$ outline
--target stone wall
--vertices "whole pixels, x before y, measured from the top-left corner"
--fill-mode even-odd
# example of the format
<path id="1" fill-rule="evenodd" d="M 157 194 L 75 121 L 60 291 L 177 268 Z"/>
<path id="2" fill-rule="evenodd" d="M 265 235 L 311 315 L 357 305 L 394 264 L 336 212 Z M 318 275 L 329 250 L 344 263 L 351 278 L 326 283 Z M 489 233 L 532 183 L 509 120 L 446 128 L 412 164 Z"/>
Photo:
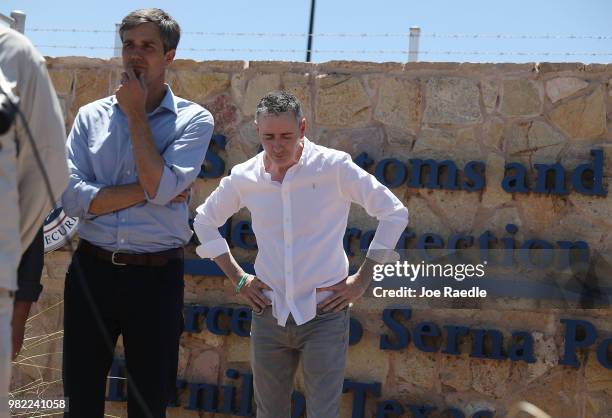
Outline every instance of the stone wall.
<path id="1" fill-rule="evenodd" d="M 402 186 L 392 189 L 410 210 L 410 230 L 418 234 L 433 232 L 447 238 L 454 233 L 478 234 L 486 230 L 503 237 L 507 223 L 518 225 L 517 242 L 535 236 L 553 242 L 563 239 L 586 241 L 592 249 L 608 255 L 612 252 L 612 195 L 594 197 L 572 192 L 566 195 L 505 193 L 499 185 L 504 175 L 504 163 L 519 162 L 528 168 L 531 182 L 534 164 L 559 162 L 568 170 L 591 160 L 590 149 L 604 149 L 604 184 L 609 188 L 612 171 L 612 65 L 554 64 L 524 64 L 394 63 L 331 62 L 323 63 L 216 61 L 207 62 L 177 61 L 167 75 L 175 94 L 204 105 L 215 115 L 215 132 L 227 137 L 226 149 L 217 151 L 228 168 L 253 156 L 259 148 L 252 121 L 256 103 L 266 91 L 284 88 L 301 98 L 308 122 L 307 135 L 314 142 L 346 151 L 355 156 L 364 151 L 376 162 L 391 156 L 407 164 L 410 158 L 451 159 L 461 168 L 471 160 L 485 161 L 487 187 L 477 192 L 435 190 Z M 378 348 L 381 334 L 391 333 L 382 320 L 382 311 L 390 302 L 369 297 L 354 306 L 352 315 L 364 326 L 361 341 L 350 347 L 347 377 L 360 382 L 381 382 L 381 397 L 367 396 L 365 416 L 373 416 L 379 400 L 394 399 L 404 404 L 405 416 L 412 416 L 407 405 L 428 405 L 438 408 L 426 417 L 461 416 L 439 412 L 452 407 L 469 416 L 480 410 L 491 410 L 497 418 L 505 416 L 516 401 L 531 401 L 556 418 L 600 418 L 612 416 L 612 371 L 598 363 L 594 346 L 580 352 L 580 368 L 560 365 L 564 328 L 559 319 L 570 317 L 590 321 L 599 331 L 598 341 L 612 337 L 611 308 L 584 309 L 549 306 L 540 300 L 500 300 L 472 309 L 433 308 L 426 304 L 408 304 L 413 308 L 408 327 L 427 319 L 439 325 L 460 324 L 471 327 L 500 329 L 507 338 L 514 330 L 530 330 L 536 342 L 536 363 L 471 358 L 467 347 L 460 356 L 421 352 L 412 344 L 398 352 Z M 61 353 L 61 307 L 63 281 L 70 255 L 63 248 L 47 256 L 44 277 L 45 292 L 30 322 L 27 359 L 17 366 L 13 390 L 28 383 L 61 394 Z M 179 376 L 187 381 L 223 384 L 235 382 L 224 375 L 229 368 L 248 373 L 248 337 L 214 335 L 204 327 L 203 332 L 183 334 Z M 113 93 L 120 76 L 120 62 L 78 58 L 49 59 L 48 68 L 65 110 L 68 129 L 81 105 Z M 186 276 L 186 302 L 211 306 L 238 306 L 227 281 L 217 277 Z M 204 200 L 220 179 L 197 179 L 191 210 Z M 377 225 L 362 209 L 352 208 L 348 226 L 371 230 Z M 227 415 L 195 412 L 179 407 L 168 410 L 171 417 L 219 417 Z M 342 417 L 351 417 L 353 395 L 343 394 Z M 107 412 L 126 417 L 125 403 L 109 402 Z M 240 261 L 253 262 L 254 251 L 235 249 Z M 188 391 L 181 392 L 181 405 L 187 405 Z M 234 219 L 248 219 L 248 212 L 240 212 Z"/>

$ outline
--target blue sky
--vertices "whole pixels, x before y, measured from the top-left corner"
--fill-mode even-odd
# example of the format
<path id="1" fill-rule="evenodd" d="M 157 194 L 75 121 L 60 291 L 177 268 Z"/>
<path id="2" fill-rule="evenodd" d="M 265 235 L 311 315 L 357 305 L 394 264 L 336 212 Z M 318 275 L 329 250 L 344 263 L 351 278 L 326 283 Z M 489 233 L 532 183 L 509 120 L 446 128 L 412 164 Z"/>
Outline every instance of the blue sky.
<path id="1" fill-rule="evenodd" d="M 404 51 L 408 49 L 407 37 L 394 35 L 408 33 L 410 26 L 420 26 L 422 31 L 419 61 L 506 62 L 555 61 L 564 62 L 612 62 L 612 1 L 602 0 L 460 1 L 447 0 L 411 1 L 317 0 L 314 50 L 350 52 L 313 52 L 312 61 L 319 62 L 339 59 L 373 61 L 407 61 L 407 55 L 401 52 L 385 53 L 363 53 L 358 51 Z M 43 1 L 39 0 L 3 0 L 0 12 L 9 15 L 11 10 L 19 9 L 27 12 L 26 33 L 45 55 L 56 56 L 74 55 L 107 58 L 113 55 L 114 27 L 128 11 L 143 7 L 159 7 L 165 9 L 178 20 L 184 32 L 177 57 L 194 59 L 285 60 L 303 61 L 305 57 L 306 37 L 302 36 L 239 36 L 235 33 L 302 34 L 307 33 L 310 0 L 210 1 L 129 1 L 108 0 L 89 2 L 70 0 Z M 552 35 L 560 39 L 487 38 L 497 34 L 515 36 L 526 35 L 535 36 Z M 97 33 L 45 32 L 36 29 L 71 29 L 108 31 Z M 449 34 L 479 34 L 477 38 L 448 38 Z M 338 33 L 349 34 L 367 34 L 367 36 L 321 36 Z M 596 53 L 609 55 L 563 55 L 578 52 Z M 474 55 L 473 53 L 503 52 L 507 55 Z M 59 45 L 97 48 L 51 48 Z M 437 54 L 438 51 L 469 52 L 456 54 Z M 187 32 L 205 32 L 209 35 L 191 34 Z M 608 39 L 593 39 L 592 36 L 604 36 Z M 211 35 L 221 32 L 234 35 Z M 552 55 L 536 55 L 542 51 Z M 393 36 L 375 36 L 388 33 Z M 236 48 L 241 51 L 223 51 Z"/>

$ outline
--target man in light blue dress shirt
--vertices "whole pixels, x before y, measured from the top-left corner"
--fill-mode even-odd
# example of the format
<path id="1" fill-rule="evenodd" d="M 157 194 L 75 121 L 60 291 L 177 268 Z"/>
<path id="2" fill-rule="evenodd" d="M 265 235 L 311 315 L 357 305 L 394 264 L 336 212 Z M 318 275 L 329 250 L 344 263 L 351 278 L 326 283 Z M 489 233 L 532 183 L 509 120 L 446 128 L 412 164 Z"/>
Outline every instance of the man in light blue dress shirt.
<path id="1" fill-rule="evenodd" d="M 78 232 L 81 240 L 66 277 L 64 332 L 64 387 L 71 411 L 64 416 L 94 418 L 103 416 L 106 381 L 118 335 L 122 335 L 125 348 L 128 383 L 128 417 L 164 417 L 168 398 L 175 388 L 179 340 L 183 324 L 183 246 L 190 240 L 192 233 L 188 224 L 187 192 L 200 171 L 213 130 L 213 117 L 203 107 L 174 95 L 165 82 L 165 70 L 173 61 L 181 31 L 176 21 L 160 9 L 140 9 L 124 17 L 120 30 L 124 71 L 121 85 L 113 95 L 81 107 L 67 142 L 70 174 L 70 183 L 61 200 L 66 214 L 80 218 Z"/>

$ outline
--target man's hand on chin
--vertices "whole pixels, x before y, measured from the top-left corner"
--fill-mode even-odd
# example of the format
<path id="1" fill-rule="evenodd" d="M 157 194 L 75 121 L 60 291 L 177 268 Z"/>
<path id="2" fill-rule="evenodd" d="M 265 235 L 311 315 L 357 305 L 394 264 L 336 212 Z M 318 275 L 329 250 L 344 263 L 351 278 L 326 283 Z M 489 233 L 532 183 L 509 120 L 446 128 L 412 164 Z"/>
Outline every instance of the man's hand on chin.
<path id="1" fill-rule="evenodd" d="M 121 84 L 115 92 L 116 98 L 123 112 L 128 116 L 137 115 L 142 115 L 146 114 L 146 109 L 147 89 L 144 78 L 144 74 L 140 73 L 138 77 L 132 67 L 127 67 L 125 72 L 122 73 L 122 77 Z"/>

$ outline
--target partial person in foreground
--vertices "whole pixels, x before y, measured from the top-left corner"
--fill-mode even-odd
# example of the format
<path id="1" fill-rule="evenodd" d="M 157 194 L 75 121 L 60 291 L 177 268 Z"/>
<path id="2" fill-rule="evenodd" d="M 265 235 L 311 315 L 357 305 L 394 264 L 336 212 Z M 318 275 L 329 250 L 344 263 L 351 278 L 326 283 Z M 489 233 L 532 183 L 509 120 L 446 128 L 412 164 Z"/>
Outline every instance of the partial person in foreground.
<path id="1" fill-rule="evenodd" d="M 113 361 L 115 343 L 121 333 L 123 337 L 128 383 L 128 417 L 165 418 L 168 400 L 175 391 L 178 362 L 179 339 L 183 329 L 183 246 L 189 242 L 192 232 L 188 224 L 188 193 L 201 168 L 213 130 L 213 117 L 200 105 L 175 96 L 165 81 L 166 68 L 173 62 L 180 36 L 179 24 L 161 9 L 141 9 L 128 14 L 121 23 L 122 55 L 124 71 L 121 84 L 114 95 L 91 103 L 80 109 L 68 139 L 70 182 L 62 200 L 66 214 L 80 218 L 78 229 L 80 242 L 66 276 L 64 306 L 64 354 L 63 371 L 65 396 L 69 398 L 70 411 L 64 416 L 75 418 L 103 418 L 107 375 Z"/>
<path id="2" fill-rule="evenodd" d="M 47 71 L 45 60 L 35 49 L 28 39 L 17 32 L 7 28 L 0 28 L 0 95 L 3 103 L 1 124 L 4 128 L 0 136 L 0 283 L 0 418 L 8 417 L 8 394 L 10 379 L 11 358 L 16 356 L 22 344 L 25 324 L 31 303 L 40 293 L 39 285 L 28 286 L 21 281 L 16 300 L 12 300 L 18 287 L 17 273 L 23 253 L 30 248 L 26 256 L 33 255 L 37 265 L 19 267 L 21 276 L 27 267 L 36 274 L 42 267 L 42 238 L 39 234 L 45 217 L 53 206 L 50 202 L 58 200 L 68 181 L 65 147 L 65 129 L 61 108 Z M 50 190 L 46 186 L 43 169 L 48 178 Z M 12 113 L 11 121 L 6 120 L 6 112 Z M 36 151 L 41 159 L 36 160 Z M 45 165 L 40 168 L 39 162 Z M 16 110 L 18 106 L 21 116 Z"/>
<path id="3" fill-rule="evenodd" d="M 355 164 L 347 153 L 317 145 L 305 137 L 306 123 L 297 99 L 287 92 L 271 92 L 260 100 L 256 113 L 256 131 L 264 151 L 232 169 L 231 175 L 222 179 L 219 186 L 197 210 L 194 228 L 202 244 L 195 250 L 202 258 L 212 258 L 236 287 L 236 291 L 253 309 L 251 332 L 251 361 L 258 418 L 286 418 L 290 416 L 294 377 L 300 358 L 303 366 L 307 414 L 311 418 L 338 418 L 347 353 L 349 325 L 349 306 L 363 295 L 371 282 L 374 264 L 387 261 L 408 222 L 408 211 L 395 195 L 364 170 Z M 250 211 L 258 248 L 255 266 L 256 276 L 246 274 L 233 257 L 226 242 L 216 229 L 244 206 Z M 349 265 L 343 246 L 343 238 L 352 201 L 364 207 L 369 215 L 378 218 L 379 224 L 365 260 L 354 275 L 348 275 Z"/>

